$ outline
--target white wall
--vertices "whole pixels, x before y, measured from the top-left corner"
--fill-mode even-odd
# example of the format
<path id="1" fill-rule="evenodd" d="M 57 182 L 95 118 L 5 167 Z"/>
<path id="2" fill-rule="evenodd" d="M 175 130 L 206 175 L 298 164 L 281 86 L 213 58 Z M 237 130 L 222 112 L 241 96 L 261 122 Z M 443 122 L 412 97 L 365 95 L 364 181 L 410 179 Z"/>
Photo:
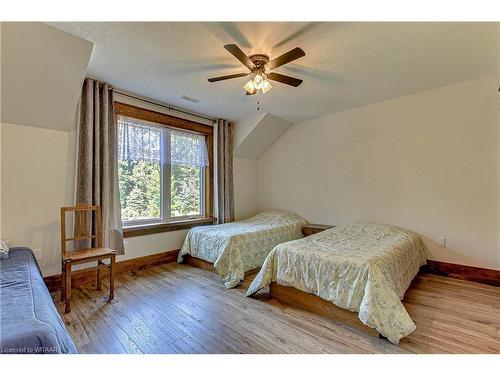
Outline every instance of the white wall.
<path id="1" fill-rule="evenodd" d="M 74 161 L 73 156 L 69 154 L 70 147 L 74 145 L 74 134 L 67 131 L 53 130 L 2 123 L 1 151 L 2 165 L 1 173 L 2 207 L 1 213 L 2 233 L 3 238 L 9 240 L 13 246 L 27 246 L 33 248 L 40 262 L 41 267 L 45 274 L 49 274 L 58 272 L 60 261 L 59 207 L 70 204 L 73 200 L 73 179 Z"/>
<path id="2" fill-rule="evenodd" d="M 257 212 L 257 160 L 234 157 L 233 164 L 234 178 L 234 182 L 235 219 L 239 220 L 254 216 Z"/>
<path id="3" fill-rule="evenodd" d="M 294 211 L 312 222 L 338 224 L 359 220 L 369 220 L 399 225 L 415 231 L 423 237 L 427 247 L 429 259 L 500 269 L 500 155 L 498 79 L 491 77 L 449 86 L 295 124 L 258 162 L 258 185 L 259 209 L 285 209 Z M 445 236 L 448 242 L 446 248 L 437 247 L 434 241 L 437 236 Z"/>

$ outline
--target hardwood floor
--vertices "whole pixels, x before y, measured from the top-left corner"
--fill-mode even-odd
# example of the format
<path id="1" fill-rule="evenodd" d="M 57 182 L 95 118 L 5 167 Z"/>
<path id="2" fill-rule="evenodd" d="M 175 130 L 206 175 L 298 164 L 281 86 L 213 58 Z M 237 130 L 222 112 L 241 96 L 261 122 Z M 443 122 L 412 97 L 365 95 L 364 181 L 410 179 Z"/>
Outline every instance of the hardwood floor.
<path id="1" fill-rule="evenodd" d="M 418 328 L 397 346 L 338 321 L 321 317 L 271 298 L 261 291 L 255 299 L 246 297 L 245 292 L 253 276 L 248 277 L 238 288 L 226 291 L 217 275 L 191 266 L 171 263 L 153 267 L 140 272 L 117 275 L 115 283 L 115 299 L 107 304 L 107 284 L 103 281 L 103 291 L 97 292 L 91 285 L 73 290 L 73 308 L 70 314 L 63 315 L 64 307 L 59 300 L 59 292 L 51 294 L 80 353 L 500 353 L 500 288 L 427 274 L 419 275 L 405 296 L 404 305 Z"/>

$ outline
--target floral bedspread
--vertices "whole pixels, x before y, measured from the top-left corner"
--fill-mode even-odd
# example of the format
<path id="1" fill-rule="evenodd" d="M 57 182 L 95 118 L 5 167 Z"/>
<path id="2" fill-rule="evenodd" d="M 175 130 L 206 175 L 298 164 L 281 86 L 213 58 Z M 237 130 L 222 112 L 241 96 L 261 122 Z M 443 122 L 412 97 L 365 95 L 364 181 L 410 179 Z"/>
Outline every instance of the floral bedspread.
<path id="1" fill-rule="evenodd" d="M 426 263 L 423 244 L 419 236 L 405 229 L 393 226 L 369 223 L 355 223 L 336 227 L 302 239 L 282 244 L 275 247 L 266 259 L 259 273 L 254 279 L 247 292 L 248 297 L 273 282 L 286 286 L 291 286 L 302 291 L 314 294 L 342 308 L 359 313 L 358 317 L 365 324 L 375 329 L 393 343 L 398 344 L 400 339 L 410 334 L 416 327 L 401 302 L 405 292 L 421 266 Z"/>
<path id="2" fill-rule="evenodd" d="M 265 211 L 251 218 L 237 222 L 192 228 L 188 233 L 178 257 L 178 262 L 182 262 L 182 258 L 186 253 L 212 263 L 222 279 L 226 288 L 234 288 L 243 278 L 246 271 L 261 267 L 269 252 L 278 244 L 297 239 L 302 237 L 301 229 L 307 222 L 296 214 L 278 211 Z"/>

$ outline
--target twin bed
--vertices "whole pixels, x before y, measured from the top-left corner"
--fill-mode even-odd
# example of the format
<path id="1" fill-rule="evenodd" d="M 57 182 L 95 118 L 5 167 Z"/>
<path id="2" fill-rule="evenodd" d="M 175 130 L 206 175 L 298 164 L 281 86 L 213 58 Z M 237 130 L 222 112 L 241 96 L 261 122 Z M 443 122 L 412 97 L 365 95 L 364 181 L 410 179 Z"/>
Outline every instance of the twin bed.
<path id="1" fill-rule="evenodd" d="M 247 272 L 258 271 L 264 262 L 267 256 L 275 246 L 281 243 L 297 239 L 302 237 L 301 230 L 307 222 L 299 216 L 292 213 L 276 211 L 265 211 L 249 219 L 225 224 L 197 227 L 190 230 L 178 256 L 178 263 L 182 262 L 186 255 L 199 259 L 204 262 L 209 262 L 221 277 L 226 288 L 232 288 L 238 285 Z"/>
<path id="2" fill-rule="evenodd" d="M 408 336 L 416 327 L 400 301 L 422 265 L 426 263 L 422 242 L 416 234 L 398 227 L 369 223 L 355 223 L 332 228 L 306 238 L 281 244 L 275 247 L 266 259 L 259 273 L 254 279 L 246 295 L 251 296 L 264 287 L 271 285 L 271 294 L 273 294 L 273 283 L 315 295 L 344 309 L 358 313 L 359 320 L 396 345 L 402 337 Z M 311 298 L 311 305 L 316 302 Z"/>
<path id="3" fill-rule="evenodd" d="M 49 354 L 63 353 L 68 354 L 77 353 L 76 347 L 66 329 L 64 324 L 55 307 L 51 296 L 45 285 L 37 262 L 31 249 L 18 247 L 10 249 L 8 257 L 0 259 L 0 299 L 1 303 L 0 318 L 0 354 Z"/>
<path id="4" fill-rule="evenodd" d="M 250 219 L 234 223 L 195 228 L 190 231 L 179 254 L 179 263 L 186 254 L 212 264 L 215 271 L 220 274 L 226 288 L 235 287 L 244 277 L 246 272 L 262 267 L 247 291 L 247 297 L 270 285 L 270 294 L 280 299 L 299 300 L 306 307 L 336 315 L 333 304 L 349 312 L 357 312 L 359 321 L 375 330 L 394 344 L 398 344 L 400 339 L 408 335 L 416 328 L 401 301 L 406 291 L 422 265 L 426 263 L 422 241 L 415 233 L 395 226 L 369 223 L 356 223 L 335 227 L 302 239 L 301 228 L 307 221 L 294 214 L 272 211 L 262 213 Z"/>

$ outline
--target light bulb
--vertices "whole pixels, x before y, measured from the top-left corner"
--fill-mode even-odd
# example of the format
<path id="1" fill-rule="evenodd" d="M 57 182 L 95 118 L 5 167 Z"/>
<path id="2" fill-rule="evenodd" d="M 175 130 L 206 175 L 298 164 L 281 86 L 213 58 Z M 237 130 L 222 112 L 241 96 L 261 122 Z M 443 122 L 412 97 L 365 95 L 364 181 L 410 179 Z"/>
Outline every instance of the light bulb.
<path id="1" fill-rule="evenodd" d="M 244 88 L 249 94 L 253 94 L 254 93 L 256 89 L 255 88 L 254 83 L 252 79 L 251 79 L 245 84 Z"/>
<path id="2" fill-rule="evenodd" d="M 264 79 L 263 82 L 262 88 L 262 92 L 265 93 L 271 89 L 272 87 L 272 86 L 267 79 Z"/>
<path id="3" fill-rule="evenodd" d="M 255 89 L 260 89 L 262 88 L 264 79 L 263 78 L 260 74 L 257 73 L 253 79 L 253 82 Z"/>

